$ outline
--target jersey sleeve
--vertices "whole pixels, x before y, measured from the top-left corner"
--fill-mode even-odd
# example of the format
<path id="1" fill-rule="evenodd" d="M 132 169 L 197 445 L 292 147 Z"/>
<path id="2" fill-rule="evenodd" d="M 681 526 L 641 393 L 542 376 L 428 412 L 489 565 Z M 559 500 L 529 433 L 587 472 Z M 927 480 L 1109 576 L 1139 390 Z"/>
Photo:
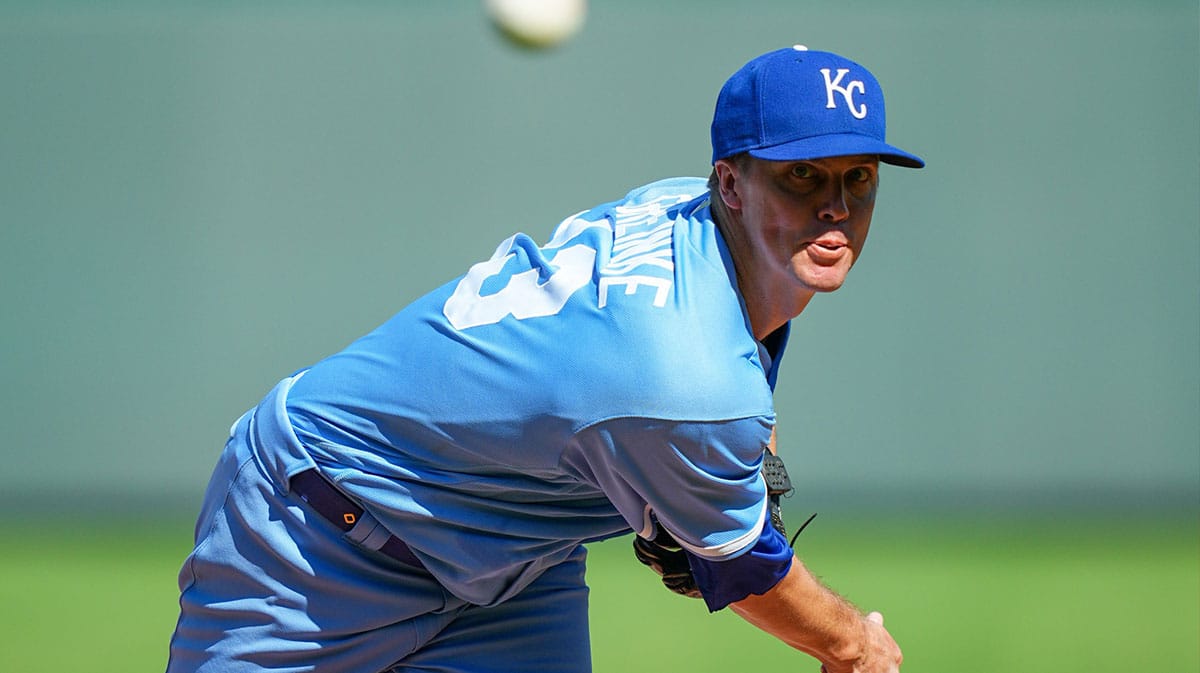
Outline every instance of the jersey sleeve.
<path id="1" fill-rule="evenodd" d="M 773 419 L 768 417 L 716 422 L 684 422 L 637 418 L 616 419 L 593 425 L 576 435 L 574 449 L 567 454 L 575 472 L 601 489 L 636 533 L 651 539 L 661 524 L 690 554 L 709 559 L 732 558 L 756 544 L 766 516 L 766 488 L 760 474 L 763 451 L 769 440 Z"/>
<path id="2" fill-rule="evenodd" d="M 711 560 L 688 554 L 688 561 L 698 588 L 710 612 L 715 612 L 752 594 L 761 595 L 773 588 L 788 572 L 792 566 L 793 552 L 782 533 L 766 521 L 756 542 L 747 552 L 728 560 Z"/>

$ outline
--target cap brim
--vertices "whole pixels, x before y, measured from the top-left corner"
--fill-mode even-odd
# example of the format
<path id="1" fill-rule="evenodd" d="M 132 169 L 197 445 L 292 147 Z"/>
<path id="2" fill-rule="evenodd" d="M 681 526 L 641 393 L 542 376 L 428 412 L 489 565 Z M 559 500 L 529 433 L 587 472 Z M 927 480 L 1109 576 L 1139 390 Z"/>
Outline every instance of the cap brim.
<path id="1" fill-rule="evenodd" d="M 881 162 L 908 168 L 921 168 L 925 166 L 924 159 L 871 137 L 854 134 L 831 134 L 801 139 L 769 147 L 749 150 L 749 154 L 757 158 L 775 161 L 801 161 L 840 156 L 863 155 L 878 155 Z"/>

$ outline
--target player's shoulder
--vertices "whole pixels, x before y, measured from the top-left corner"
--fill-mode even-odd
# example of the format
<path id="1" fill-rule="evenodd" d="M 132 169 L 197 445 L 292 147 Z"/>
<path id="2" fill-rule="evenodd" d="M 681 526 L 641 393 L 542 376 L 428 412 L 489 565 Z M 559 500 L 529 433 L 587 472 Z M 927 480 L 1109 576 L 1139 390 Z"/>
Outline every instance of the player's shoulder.
<path id="1" fill-rule="evenodd" d="M 708 193 L 707 181 L 701 178 L 693 177 L 670 177 L 645 184 L 629 191 L 624 200 L 626 204 L 634 205 L 643 203 L 661 201 L 665 198 L 686 201 Z"/>
<path id="2" fill-rule="evenodd" d="M 708 195 L 707 182 L 701 178 L 689 177 L 671 177 L 647 183 L 630 190 L 621 198 L 605 202 L 575 215 L 567 220 L 578 219 L 595 221 L 604 219 L 615 220 L 629 217 L 631 213 L 639 213 L 643 218 L 666 215 L 674 206 L 700 200 Z"/>

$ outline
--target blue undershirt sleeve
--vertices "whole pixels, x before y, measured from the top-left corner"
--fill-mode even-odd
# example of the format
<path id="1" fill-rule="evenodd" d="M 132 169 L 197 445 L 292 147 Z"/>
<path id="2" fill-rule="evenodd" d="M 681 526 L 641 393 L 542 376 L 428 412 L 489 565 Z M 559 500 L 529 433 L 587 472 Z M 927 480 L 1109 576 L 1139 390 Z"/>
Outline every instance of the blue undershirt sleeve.
<path id="1" fill-rule="evenodd" d="M 773 588 L 789 571 L 793 558 L 793 553 L 784 536 L 770 524 L 769 519 L 764 521 L 763 528 L 757 542 L 744 553 L 732 559 L 712 560 L 688 553 L 689 564 L 698 587 L 710 612 L 715 612 L 752 594 L 761 595 Z"/>

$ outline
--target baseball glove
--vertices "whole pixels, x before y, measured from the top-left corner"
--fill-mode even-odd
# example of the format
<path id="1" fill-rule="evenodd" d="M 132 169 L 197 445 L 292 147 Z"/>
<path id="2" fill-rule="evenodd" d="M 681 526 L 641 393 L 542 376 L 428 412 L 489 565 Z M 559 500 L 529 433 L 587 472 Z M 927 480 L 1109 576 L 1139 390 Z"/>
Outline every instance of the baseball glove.
<path id="1" fill-rule="evenodd" d="M 664 585 L 671 591 L 687 597 L 696 598 L 702 597 L 691 572 L 686 553 L 669 533 L 660 528 L 659 533 L 654 540 L 648 540 L 636 535 L 633 542 L 634 553 L 638 561 L 649 567 L 660 576 Z"/>

